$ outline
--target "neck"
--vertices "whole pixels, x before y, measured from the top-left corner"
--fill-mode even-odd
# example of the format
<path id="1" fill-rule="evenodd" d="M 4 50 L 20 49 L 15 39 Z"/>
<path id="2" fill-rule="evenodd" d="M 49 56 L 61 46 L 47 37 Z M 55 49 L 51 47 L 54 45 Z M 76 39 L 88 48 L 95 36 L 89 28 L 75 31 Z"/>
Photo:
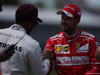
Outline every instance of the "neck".
<path id="1" fill-rule="evenodd" d="M 64 33 L 68 36 L 75 36 L 77 34 L 78 30 L 78 28 L 72 31 L 73 32 L 67 33 L 66 32 Z"/>
<path id="2" fill-rule="evenodd" d="M 17 24 L 13 24 L 10 28 L 16 30 L 22 31 L 26 33 L 26 30 L 21 26 Z"/>
<path id="3" fill-rule="evenodd" d="M 31 33 L 29 32 L 29 28 L 28 24 L 29 26 L 28 22 L 24 22 L 26 23 L 17 24 L 20 26 L 21 26 L 25 29 L 27 34 Z"/>

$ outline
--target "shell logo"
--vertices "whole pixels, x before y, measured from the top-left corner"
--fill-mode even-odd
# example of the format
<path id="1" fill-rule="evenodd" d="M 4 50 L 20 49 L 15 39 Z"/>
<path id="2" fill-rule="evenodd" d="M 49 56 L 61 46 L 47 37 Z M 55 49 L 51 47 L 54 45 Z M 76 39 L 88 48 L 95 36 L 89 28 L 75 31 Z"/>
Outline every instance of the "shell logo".
<path id="1" fill-rule="evenodd" d="M 61 46 L 57 46 L 56 48 L 56 52 L 61 52 L 62 49 Z"/>

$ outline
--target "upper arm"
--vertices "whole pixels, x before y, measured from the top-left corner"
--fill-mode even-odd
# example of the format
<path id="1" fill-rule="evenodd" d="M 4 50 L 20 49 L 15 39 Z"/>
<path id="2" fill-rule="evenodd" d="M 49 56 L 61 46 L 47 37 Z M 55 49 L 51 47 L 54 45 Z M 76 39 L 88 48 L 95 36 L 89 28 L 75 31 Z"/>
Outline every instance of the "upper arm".
<path id="1" fill-rule="evenodd" d="M 44 68 L 42 56 L 42 52 L 40 46 L 39 45 L 35 48 L 32 49 L 34 50 L 31 50 L 28 57 L 30 66 L 31 66 L 33 75 L 44 75 Z"/>
<path id="2" fill-rule="evenodd" d="M 54 49 L 53 40 L 52 42 L 49 38 L 47 41 L 44 49 L 51 50 L 52 50 L 53 54 L 54 53 Z"/>
<path id="3" fill-rule="evenodd" d="M 54 41 L 52 41 L 49 39 L 48 39 L 45 46 L 44 50 L 51 50 L 53 55 L 54 53 L 55 55 L 54 48 Z M 53 60 L 52 62 L 51 60 L 50 65 L 49 71 L 47 75 L 49 75 L 52 70 L 53 66 Z"/>
<path id="4" fill-rule="evenodd" d="M 95 58 L 98 60 L 100 60 L 100 45 L 96 50 L 95 54 Z"/>
<path id="5" fill-rule="evenodd" d="M 91 40 L 90 45 L 89 56 L 90 54 L 90 70 L 86 73 L 99 73 L 100 72 L 99 67 L 100 69 L 100 61 L 96 60 L 95 57 L 95 53 L 97 46 L 98 48 L 99 43 L 96 38 L 93 38 L 93 40 Z"/>
<path id="6" fill-rule="evenodd" d="M 97 39 L 95 38 L 94 37 L 92 41 L 91 39 L 89 51 L 90 51 L 90 58 L 94 58 L 96 49 L 99 45 L 99 43 Z"/>

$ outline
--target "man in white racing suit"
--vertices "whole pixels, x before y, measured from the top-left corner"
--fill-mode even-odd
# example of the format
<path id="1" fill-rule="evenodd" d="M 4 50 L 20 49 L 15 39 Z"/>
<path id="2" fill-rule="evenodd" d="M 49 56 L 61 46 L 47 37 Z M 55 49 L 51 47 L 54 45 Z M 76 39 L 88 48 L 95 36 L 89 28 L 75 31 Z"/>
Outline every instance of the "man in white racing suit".
<path id="1" fill-rule="evenodd" d="M 4 62 L 1 63 L 1 65 L 2 75 L 27 75 L 27 72 L 28 64 L 30 64 L 32 71 L 32 75 L 46 75 L 49 69 L 49 65 L 50 61 L 51 60 L 47 59 L 43 61 L 42 56 L 41 48 L 40 47 L 39 43 L 30 36 L 28 35 L 31 31 L 37 24 L 38 22 L 42 22 L 42 20 L 38 18 L 38 9 L 34 6 L 30 4 L 23 4 L 25 5 L 21 5 L 17 10 L 15 15 L 16 17 L 16 23 L 11 26 L 11 27 L 3 29 L 0 29 L 0 50 L 5 49 L 7 47 L 11 46 L 13 44 L 17 44 L 14 47 L 15 52 L 12 57 L 8 60 Z"/>

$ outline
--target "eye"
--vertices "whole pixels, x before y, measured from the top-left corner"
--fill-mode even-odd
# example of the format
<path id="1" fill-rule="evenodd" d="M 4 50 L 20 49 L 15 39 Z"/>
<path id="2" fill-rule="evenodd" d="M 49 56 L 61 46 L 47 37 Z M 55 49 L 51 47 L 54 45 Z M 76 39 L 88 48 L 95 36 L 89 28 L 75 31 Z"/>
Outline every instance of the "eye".
<path id="1" fill-rule="evenodd" d="M 63 15 L 62 17 L 61 15 L 61 19 L 64 19 Z"/>
<path id="2" fill-rule="evenodd" d="M 66 17 L 66 20 L 71 21 L 75 18 L 72 17 Z"/>

